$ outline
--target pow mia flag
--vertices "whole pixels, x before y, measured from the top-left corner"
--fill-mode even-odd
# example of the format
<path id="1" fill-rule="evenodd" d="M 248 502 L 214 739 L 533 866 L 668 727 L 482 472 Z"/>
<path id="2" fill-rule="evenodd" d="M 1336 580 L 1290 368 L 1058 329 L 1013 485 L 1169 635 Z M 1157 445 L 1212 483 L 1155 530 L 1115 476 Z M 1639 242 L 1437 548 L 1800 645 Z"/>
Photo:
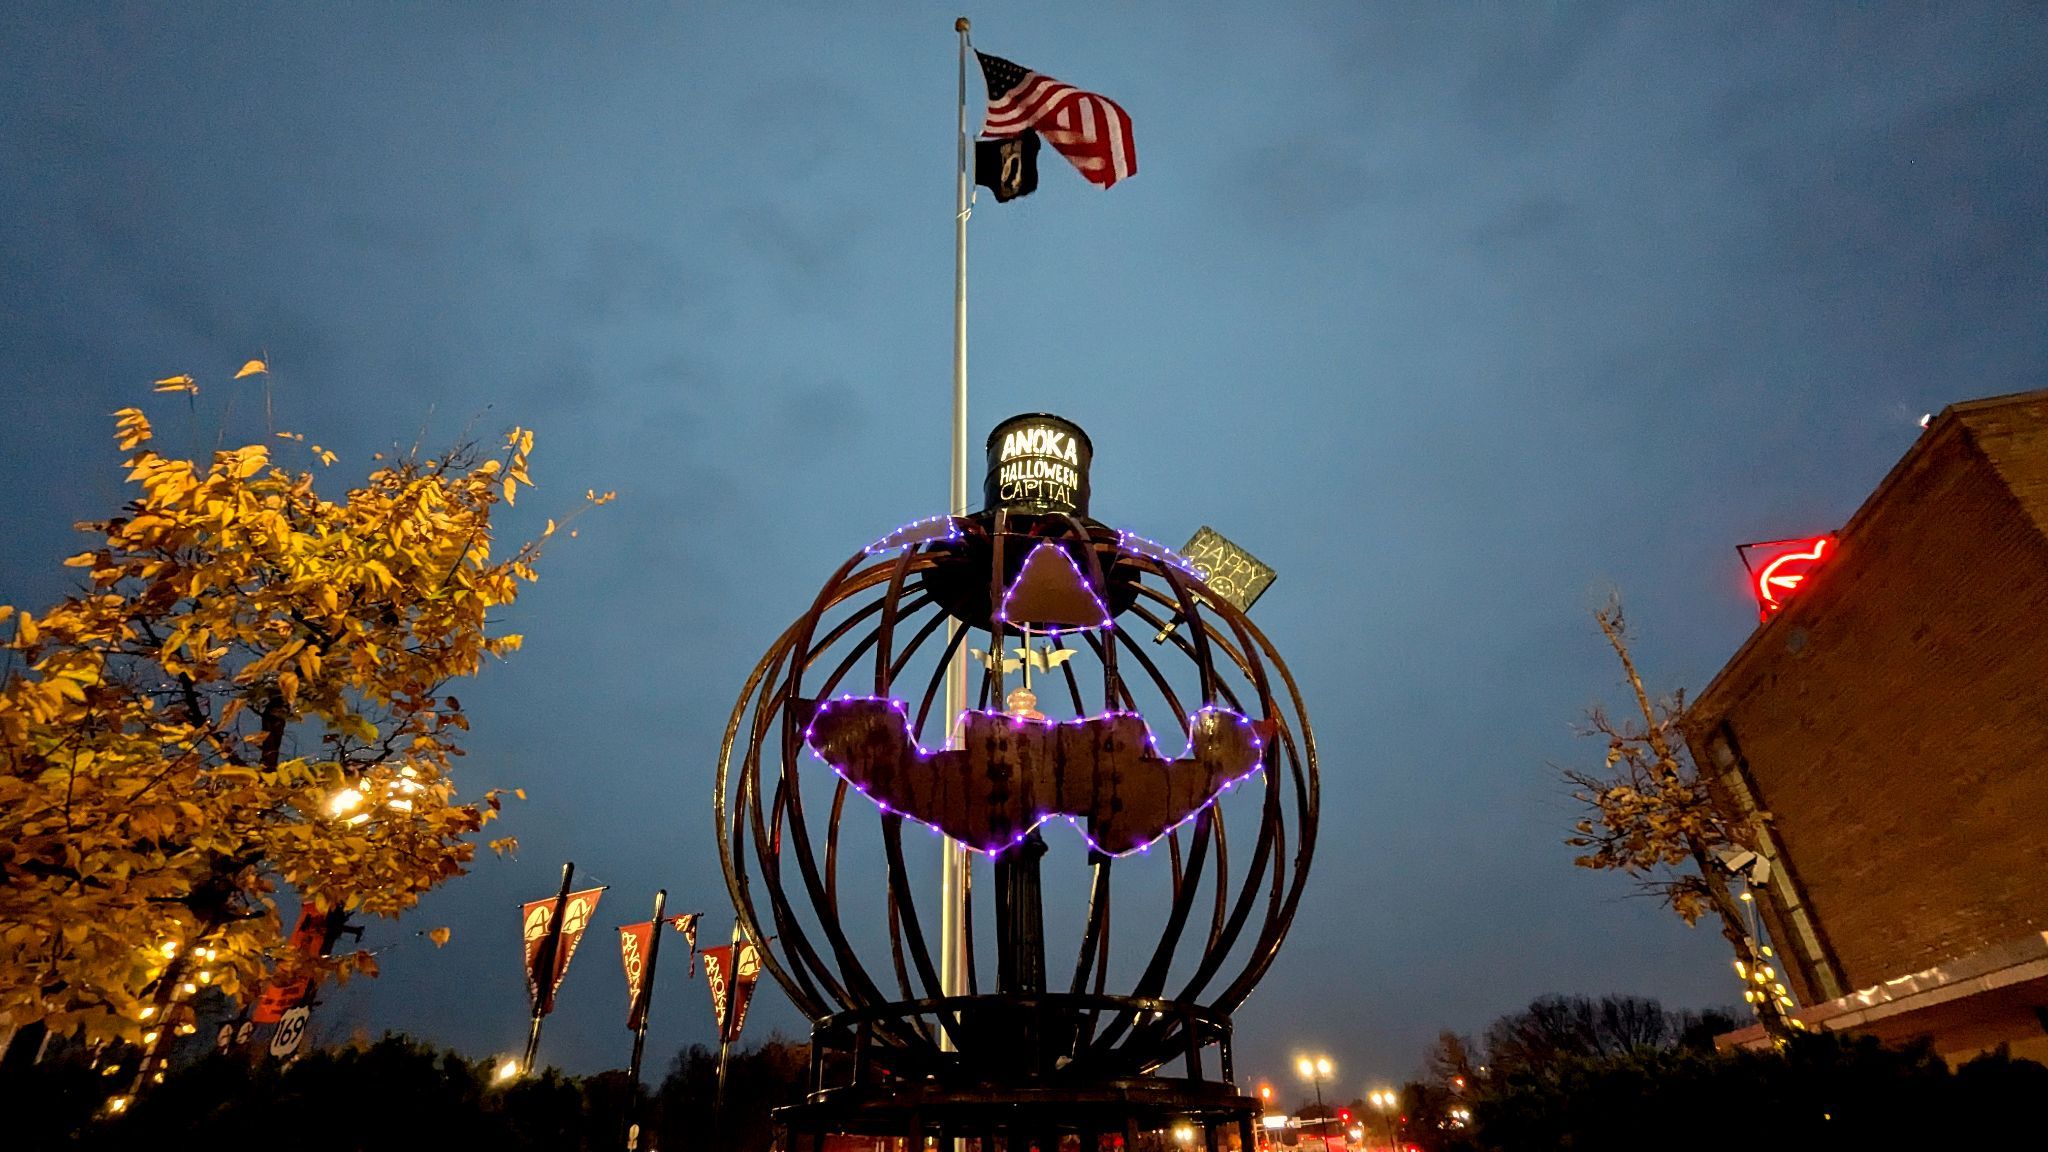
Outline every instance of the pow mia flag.
<path id="1" fill-rule="evenodd" d="M 1037 157 L 1042 142 L 1036 132 L 1026 131 L 1013 138 L 975 141 L 975 183 L 990 188 L 999 204 L 1030 194 L 1038 185 Z"/>

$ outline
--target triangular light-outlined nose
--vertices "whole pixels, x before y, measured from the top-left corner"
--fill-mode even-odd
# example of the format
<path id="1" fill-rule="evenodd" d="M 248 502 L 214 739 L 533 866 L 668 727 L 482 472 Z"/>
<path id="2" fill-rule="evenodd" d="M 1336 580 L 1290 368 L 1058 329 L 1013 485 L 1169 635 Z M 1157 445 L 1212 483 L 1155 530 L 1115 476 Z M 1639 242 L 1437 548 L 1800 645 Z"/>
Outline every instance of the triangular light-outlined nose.
<path id="1" fill-rule="evenodd" d="M 1016 578 L 1005 591 L 997 618 L 1012 626 L 1028 625 L 1040 629 L 1088 629 L 1112 627 L 1111 617 L 1102 597 L 1091 586 L 1070 555 L 1058 545 L 1048 541 L 1039 543 L 1027 556 Z"/>

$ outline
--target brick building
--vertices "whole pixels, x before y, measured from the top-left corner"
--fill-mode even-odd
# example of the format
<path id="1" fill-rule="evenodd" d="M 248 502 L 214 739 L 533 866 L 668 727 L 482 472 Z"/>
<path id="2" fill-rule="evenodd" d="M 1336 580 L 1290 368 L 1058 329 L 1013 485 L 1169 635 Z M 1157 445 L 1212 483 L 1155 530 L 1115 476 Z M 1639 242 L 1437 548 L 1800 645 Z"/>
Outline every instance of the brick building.
<path id="1" fill-rule="evenodd" d="M 2048 390 L 1958 404 L 1942 412 L 1840 532 L 1830 554 L 1754 633 L 1695 701 L 1690 742 L 1700 769 L 1737 809 L 1768 814 L 1763 852 L 1774 867 L 1758 901 L 1806 1023 L 1901 1040 L 1925 1034 L 1951 1060 L 2006 1042 L 2016 1054 L 2048 1061 Z"/>

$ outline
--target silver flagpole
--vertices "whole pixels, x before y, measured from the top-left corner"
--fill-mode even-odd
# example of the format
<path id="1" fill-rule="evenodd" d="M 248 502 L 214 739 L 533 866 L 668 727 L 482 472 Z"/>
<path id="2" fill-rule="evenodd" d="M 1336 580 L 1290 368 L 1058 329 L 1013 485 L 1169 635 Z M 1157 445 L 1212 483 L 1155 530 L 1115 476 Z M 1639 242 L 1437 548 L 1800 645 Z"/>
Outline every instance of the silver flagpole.
<path id="1" fill-rule="evenodd" d="M 957 151 L 956 160 L 956 271 L 954 307 L 950 512 L 955 516 L 968 513 L 967 332 L 967 229 L 970 212 L 970 144 L 968 108 L 969 19 L 960 17 L 955 25 L 959 38 Z M 945 838 L 942 849 L 940 990 L 949 997 L 967 994 L 965 924 L 970 873 L 968 848 L 957 840 Z M 967 706 L 969 672 L 964 642 L 953 649 L 946 675 L 946 721 L 949 747 L 957 740 L 955 725 Z M 947 627 L 949 642 L 958 640 L 959 621 L 949 619 Z M 952 1049 L 950 1029 L 942 1028 L 942 1046 Z"/>

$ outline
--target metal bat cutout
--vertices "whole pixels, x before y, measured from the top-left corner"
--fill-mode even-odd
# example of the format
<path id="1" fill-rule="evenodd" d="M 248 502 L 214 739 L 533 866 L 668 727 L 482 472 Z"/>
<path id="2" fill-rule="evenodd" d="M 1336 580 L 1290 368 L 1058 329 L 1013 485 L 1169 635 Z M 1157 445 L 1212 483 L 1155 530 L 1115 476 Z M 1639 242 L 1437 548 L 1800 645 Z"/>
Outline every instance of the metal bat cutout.
<path id="1" fill-rule="evenodd" d="M 1258 770 L 1276 726 L 1224 708 L 1204 707 L 1190 718 L 1187 755 L 1178 761 L 1163 758 L 1142 715 L 1116 711 L 1081 720 L 1052 721 L 974 710 L 961 714 L 961 748 L 932 752 L 918 745 L 903 701 L 877 697 L 841 697 L 816 706 L 803 738 L 821 760 L 887 811 L 898 811 L 992 855 L 1020 842 L 1032 828 L 1059 815 L 1074 823 L 1096 850 L 1116 856 L 1141 850 L 1192 818 L 1238 780 Z"/>
<path id="2" fill-rule="evenodd" d="M 970 648 L 970 653 L 993 672 L 999 670 L 1004 673 L 1013 673 L 1024 667 L 1024 660 L 1003 658 L 979 648 Z M 1015 649 L 1021 653 L 1025 649 Z"/>
<path id="3" fill-rule="evenodd" d="M 1027 646 L 1023 648 L 1012 649 L 1021 655 L 1032 669 L 1048 673 L 1075 655 L 1075 650 L 1051 648 L 1040 649 L 1035 647 Z"/>
<path id="4" fill-rule="evenodd" d="M 999 670 L 1006 674 L 1028 668 L 1048 673 L 1076 655 L 1076 650 L 1050 647 L 1043 649 L 1028 645 L 1011 648 L 1017 655 L 1017 659 L 999 658 L 994 654 L 978 648 L 970 648 L 971 654 L 992 671 Z M 1030 679 L 1028 671 L 1025 676 L 1027 687 Z"/>

